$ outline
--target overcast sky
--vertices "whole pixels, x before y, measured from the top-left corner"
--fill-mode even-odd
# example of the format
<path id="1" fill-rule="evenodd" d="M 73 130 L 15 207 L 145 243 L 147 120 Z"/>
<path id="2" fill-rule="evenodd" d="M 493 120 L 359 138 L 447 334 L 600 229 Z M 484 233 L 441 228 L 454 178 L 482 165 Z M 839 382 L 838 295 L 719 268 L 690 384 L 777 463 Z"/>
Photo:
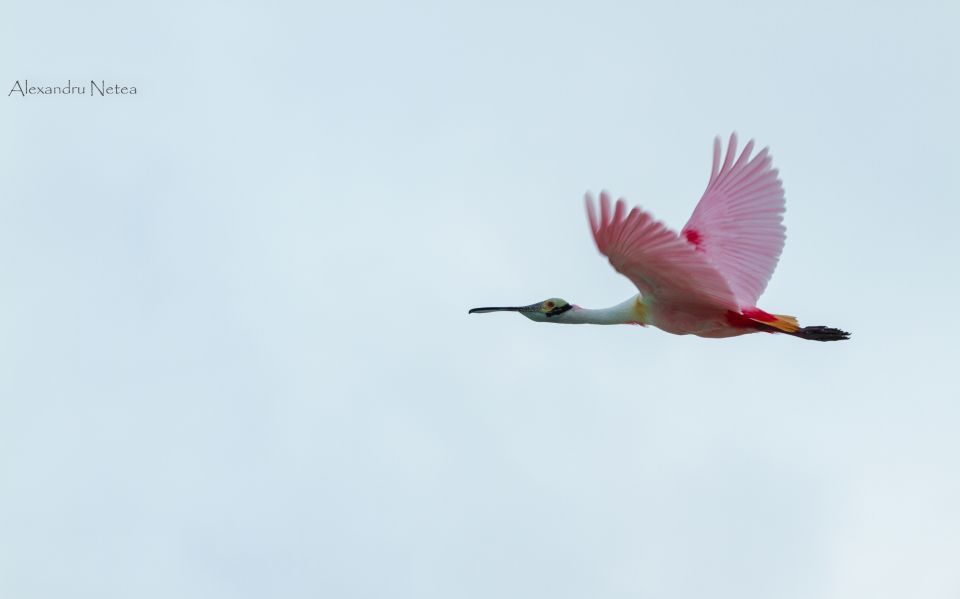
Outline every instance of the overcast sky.
<path id="1" fill-rule="evenodd" d="M 147 6 L 99 1 L 8 2 L 0 26 L 0 407 L 0 596 L 15 598 L 584 598 L 950 598 L 960 597 L 960 403 L 957 344 L 960 51 L 957 2 L 751 3 L 735 9 L 715 3 L 484 3 L 168 2 Z M 597 252 L 589 235 L 581 194 L 606 188 L 681 228 L 708 181 L 712 138 L 733 131 L 770 149 L 786 187 L 788 241 L 761 308 L 854 332 L 850 342 L 825 344 L 766 334 L 721 340 L 671 336 L 650 327 L 546 327 L 511 314 L 466 316 L 470 306 L 529 303 L 556 296 L 587 307 L 612 306 L 636 292 Z M 136 87 L 136 96 L 18 96 L 5 93 L 25 78 L 33 85 L 89 85 L 90 79 Z"/>

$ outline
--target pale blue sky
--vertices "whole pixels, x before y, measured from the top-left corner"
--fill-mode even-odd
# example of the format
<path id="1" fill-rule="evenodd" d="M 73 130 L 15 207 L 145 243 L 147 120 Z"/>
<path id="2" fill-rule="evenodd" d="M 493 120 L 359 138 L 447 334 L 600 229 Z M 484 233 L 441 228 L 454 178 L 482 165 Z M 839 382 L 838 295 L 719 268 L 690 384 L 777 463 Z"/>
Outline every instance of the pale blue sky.
<path id="1" fill-rule="evenodd" d="M 175 2 L 141 5 L 95 2 L 8 2 L 0 26 L 0 84 L 106 80 L 138 87 L 136 97 L 2 97 L 0 116 L 0 401 L 0 598 L 408 597 L 417 598 L 955 598 L 960 596 L 960 394 L 957 383 L 957 264 L 960 12 L 955 2 L 744 4 L 735 9 L 710 3 L 251 3 Z M 635 291 L 592 246 L 581 203 L 584 190 L 610 189 L 679 228 L 708 180 L 712 137 L 732 131 L 770 146 L 787 191 L 788 244 L 761 307 L 853 331 L 853 341 L 825 345 L 763 334 L 718 342 L 631 327 L 549 327 L 513 315 L 467 316 L 468 307 L 560 297 L 591 308 L 612 305 Z"/>

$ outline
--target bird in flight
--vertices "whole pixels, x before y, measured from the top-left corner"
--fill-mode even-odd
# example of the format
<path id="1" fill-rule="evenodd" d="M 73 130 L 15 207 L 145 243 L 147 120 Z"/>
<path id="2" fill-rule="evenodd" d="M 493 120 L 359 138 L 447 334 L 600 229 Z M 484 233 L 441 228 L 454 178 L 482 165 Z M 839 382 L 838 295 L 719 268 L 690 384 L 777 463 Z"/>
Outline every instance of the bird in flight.
<path id="1" fill-rule="evenodd" d="M 607 309 L 586 309 L 556 297 L 525 306 L 473 308 L 468 313 L 517 312 L 536 322 L 651 325 L 672 334 L 722 338 L 758 332 L 778 333 L 816 341 L 848 340 L 850 333 L 827 326 L 800 326 L 796 317 L 769 313 L 756 306 L 777 264 L 785 242 L 785 228 L 782 223 L 785 206 L 783 186 L 766 147 L 752 158 L 753 139 L 737 157 L 737 136 L 733 133 L 722 158 L 720 137 L 714 140 L 712 169 L 707 187 L 691 217 L 678 234 L 637 206 L 628 211 L 622 197 L 613 206 L 606 191 L 599 196 L 599 216 L 592 195 L 586 194 L 586 206 L 591 230 L 599 251 L 607 257 L 614 269 L 631 280 L 641 293 Z"/>

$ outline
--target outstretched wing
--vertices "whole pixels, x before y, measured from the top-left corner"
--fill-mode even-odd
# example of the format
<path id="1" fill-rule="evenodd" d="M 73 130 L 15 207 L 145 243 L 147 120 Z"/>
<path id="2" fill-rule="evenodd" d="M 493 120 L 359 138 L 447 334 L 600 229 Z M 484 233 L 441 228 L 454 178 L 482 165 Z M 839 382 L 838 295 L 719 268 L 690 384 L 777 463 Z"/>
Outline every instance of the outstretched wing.
<path id="1" fill-rule="evenodd" d="M 690 219 L 681 232 L 682 237 L 712 264 L 726 280 L 740 307 L 753 307 L 764 290 L 777 264 L 785 242 L 785 228 L 782 223 L 785 206 L 783 187 L 766 148 L 750 160 L 754 142 L 750 141 L 734 163 L 738 139 L 735 133 L 731 135 L 722 167 L 720 166 L 721 144 L 719 137 L 715 139 L 711 175 L 706 189 Z"/>
<path id="2" fill-rule="evenodd" d="M 630 279 L 644 295 L 672 305 L 709 305 L 725 309 L 738 311 L 736 300 L 730 288 L 724 279 L 702 254 L 667 227 L 639 208 L 633 208 L 627 215 L 624 200 L 618 199 L 612 214 L 608 195 L 603 191 L 600 195 L 600 214 L 598 220 L 591 194 L 586 194 L 586 204 L 592 232 L 599 250 L 608 257 L 611 264 L 616 270 Z"/>

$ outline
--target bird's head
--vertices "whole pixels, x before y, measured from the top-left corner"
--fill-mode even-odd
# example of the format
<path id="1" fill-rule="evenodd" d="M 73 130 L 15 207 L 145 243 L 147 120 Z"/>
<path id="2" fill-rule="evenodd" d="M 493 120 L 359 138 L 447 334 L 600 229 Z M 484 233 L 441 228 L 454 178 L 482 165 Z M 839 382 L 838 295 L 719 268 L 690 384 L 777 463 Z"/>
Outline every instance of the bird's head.
<path id="1" fill-rule="evenodd" d="M 518 312 L 530 319 L 539 322 L 558 322 L 560 316 L 572 309 L 573 305 L 560 298 L 551 298 L 546 300 L 525 306 L 513 307 L 486 307 L 476 308 L 469 310 L 469 314 L 478 313 L 484 313 L 500 311 L 507 311 Z"/>

